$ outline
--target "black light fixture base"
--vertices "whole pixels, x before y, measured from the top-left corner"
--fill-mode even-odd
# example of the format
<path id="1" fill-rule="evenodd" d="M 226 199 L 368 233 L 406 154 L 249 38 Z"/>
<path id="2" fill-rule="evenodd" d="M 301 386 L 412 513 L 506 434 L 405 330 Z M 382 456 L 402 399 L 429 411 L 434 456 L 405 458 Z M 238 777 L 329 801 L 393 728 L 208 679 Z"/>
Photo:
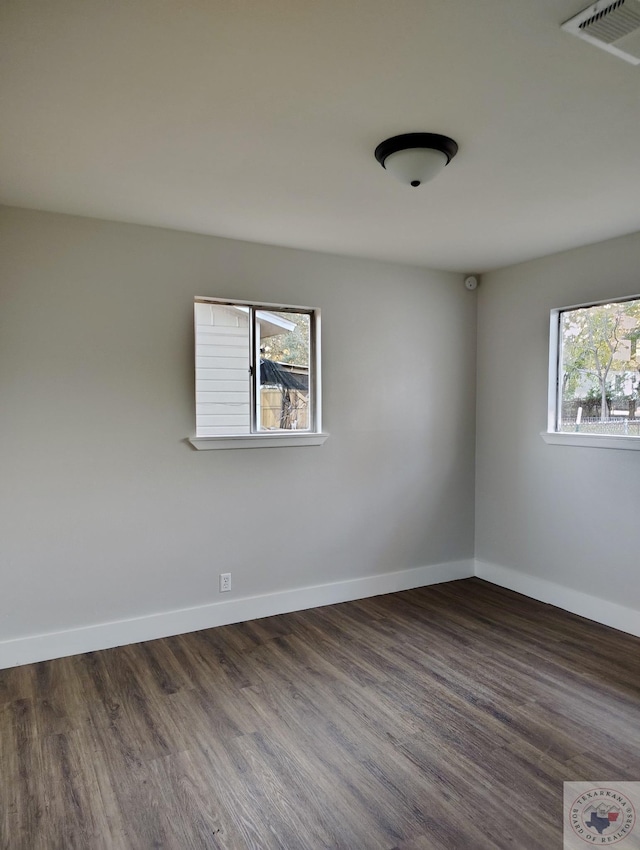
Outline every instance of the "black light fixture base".
<path id="1" fill-rule="evenodd" d="M 441 151 L 447 158 L 447 165 L 458 151 L 458 145 L 454 140 L 444 135 L 429 133 L 408 133 L 392 137 L 380 143 L 375 150 L 375 158 L 385 168 L 385 161 L 388 156 L 402 150 L 417 148 L 425 148 Z M 418 181 L 414 182 L 419 185 Z"/>

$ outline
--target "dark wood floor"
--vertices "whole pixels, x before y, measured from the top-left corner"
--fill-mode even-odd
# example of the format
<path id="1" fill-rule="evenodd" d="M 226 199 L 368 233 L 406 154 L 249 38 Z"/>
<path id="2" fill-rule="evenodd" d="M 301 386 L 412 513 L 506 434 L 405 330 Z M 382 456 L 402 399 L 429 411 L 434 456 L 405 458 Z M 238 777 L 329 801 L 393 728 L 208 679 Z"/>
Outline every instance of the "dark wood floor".
<path id="1" fill-rule="evenodd" d="M 378 850 L 497 850 L 551 850 L 562 847 L 562 780 L 640 780 L 640 640 L 472 579 L 8 670 L 0 672 L 0 845 L 11 850 L 248 848 Z"/>

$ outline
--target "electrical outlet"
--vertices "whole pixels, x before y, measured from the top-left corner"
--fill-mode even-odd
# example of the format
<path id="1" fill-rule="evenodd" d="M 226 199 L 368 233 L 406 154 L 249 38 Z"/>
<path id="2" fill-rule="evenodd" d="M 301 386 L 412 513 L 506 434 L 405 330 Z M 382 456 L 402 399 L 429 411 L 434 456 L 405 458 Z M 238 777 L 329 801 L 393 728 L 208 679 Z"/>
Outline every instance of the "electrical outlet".
<path id="1" fill-rule="evenodd" d="M 219 578 L 220 586 L 219 588 L 220 592 L 227 592 L 231 590 L 231 573 L 222 573 Z"/>

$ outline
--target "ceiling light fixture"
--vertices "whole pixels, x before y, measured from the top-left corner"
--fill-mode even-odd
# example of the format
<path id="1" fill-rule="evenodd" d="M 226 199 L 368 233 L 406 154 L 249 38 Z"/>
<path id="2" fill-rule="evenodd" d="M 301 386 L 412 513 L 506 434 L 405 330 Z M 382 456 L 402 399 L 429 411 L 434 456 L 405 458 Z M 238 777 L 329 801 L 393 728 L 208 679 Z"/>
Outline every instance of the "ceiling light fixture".
<path id="1" fill-rule="evenodd" d="M 378 162 L 397 179 L 415 188 L 432 179 L 448 164 L 458 151 L 458 145 L 454 140 L 446 136 L 430 133 L 407 133 L 390 138 L 380 143 L 375 150 L 375 156 Z"/>

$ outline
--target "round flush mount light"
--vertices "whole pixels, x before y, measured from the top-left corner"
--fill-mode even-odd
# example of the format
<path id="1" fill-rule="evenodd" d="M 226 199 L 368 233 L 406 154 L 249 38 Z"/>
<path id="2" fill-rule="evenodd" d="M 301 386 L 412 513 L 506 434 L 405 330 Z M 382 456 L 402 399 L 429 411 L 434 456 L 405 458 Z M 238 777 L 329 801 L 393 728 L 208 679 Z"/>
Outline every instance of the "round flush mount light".
<path id="1" fill-rule="evenodd" d="M 375 150 L 375 156 L 378 162 L 397 179 L 415 188 L 432 179 L 448 164 L 458 151 L 458 145 L 454 140 L 446 136 L 430 133 L 407 133 L 390 138 L 380 143 Z"/>

